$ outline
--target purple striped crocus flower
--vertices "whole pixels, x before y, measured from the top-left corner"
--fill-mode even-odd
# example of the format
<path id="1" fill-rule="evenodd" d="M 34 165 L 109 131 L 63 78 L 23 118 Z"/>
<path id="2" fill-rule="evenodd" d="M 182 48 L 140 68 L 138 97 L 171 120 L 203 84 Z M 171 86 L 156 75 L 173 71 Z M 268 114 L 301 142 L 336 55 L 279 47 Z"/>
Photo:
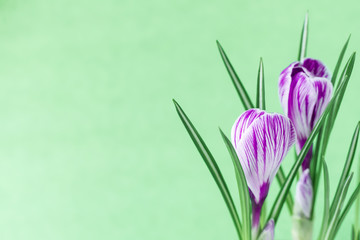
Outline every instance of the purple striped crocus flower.
<path id="1" fill-rule="evenodd" d="M 253 231 L 257 235 L 261 210 L 264 201 L 268 193 L 270 185 L 278 170 L 282 161 L 295 141 L 295 130 L 289 118 L 280 114 L 272 113 L 268 113 L 262 110 L 256 109 L 250 109 L 245 112 L 237 119 L 232 128 L 231 135 L 232 142 L 237 154 L 246 178 L 250 196 L 252 201 L 252 221 Z"/>
<path id="2" fill-rule="evenodd" d="M 307 58 L 300 62 L 294 62 L 281 72 L 279 80 L 279 96 L 284 113 L 290 118 L 295 128 L 297 137 L 296 142 L 296 150 L 298 155 L 316 123 L 325 109 L 331 98 L 333 87 L 330 79 L 330 75 L 324 64 L 318 60 Z M 309 151 L 302 164 L 302 170 L 309 168 L 312 155 L 312 147 Z"/>
<path id="3" fill-rule="evenodd" d="M 312 208 L 313 190 L 311 178 L 309 169 L 306 169 L 301 175 L 301 176 L 297 184 L 296 189 L 295 201 L 294 210 L 293 214 L 298 216 L 300 217 L 304 217 L 308 219 L 310 218 L 310 216 Z"/>
<path id="4" fill-rule="evenodd" d="M 312 182 L 310 176 L 310 172 L 307 168 L 302 174 L 297 184 L 296 189 L 295 201 L 294 206 L 292 220 L 293 224 L 292 229 L 292 236 L 294 240 L 305 240 L 312 239 L 313 228 L 313 224 L 311 219 L 311 215 L 313 200 L 313 191 Z"/>

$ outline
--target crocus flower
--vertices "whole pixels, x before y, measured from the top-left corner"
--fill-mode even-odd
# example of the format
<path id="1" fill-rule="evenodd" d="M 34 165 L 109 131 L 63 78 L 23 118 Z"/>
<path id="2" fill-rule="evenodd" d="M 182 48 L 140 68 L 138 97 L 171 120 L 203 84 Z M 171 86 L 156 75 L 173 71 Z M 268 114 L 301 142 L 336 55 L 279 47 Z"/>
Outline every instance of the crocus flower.
<path id="1" fill-rule="evenodd" d="M 312 239 L 312 222 L 310 218 L 312 207 L 313 195 L 313 191 L 312 182 L 310 176 L 310 172 L 307 168 L 302 174 L 297 184 L 296 189 L 295 202 L 293 212 L 293 220 L 292 235 L 294 240 L 308 240 Z"/>
<path id="2" fill-rule="evenodd" d="M 280 114 L 272 113 L 268 113 L 262 110 L 256 109 L 249 109 L 240 116 L 233 125 L 231 135 L 232 142 L 237 154 L 246 178 L 252 203 L 252 219 L 253 233 L 258 231 L 259 221 L 262 205 L 268 193 L 270 185 L 278 170 L 282 161 L 286 155 L 288 151 L 295 141 L 295 130 L 289 118 Z"/>
<path id="3" fill-rule="evenodd" d="M 310 218 L 312 207 L 313 192 L 312 183 L 310 176 L 310 172 L 307 168 L 301 175 L 296 187 L 295 203 L 294 208 L 294 215 L 297 215 L 301 217 Z"/>
<path id="4" fill-rule="evenodd" d="M 331 98 L 333 87 L 330 79 L 330 75 L 327 69 L 322 62 L 311 58 L 307 58 L 300 62 L 294 62 L 281 72 L 279 80 L 279 94 L 282 107 L 285 114 L 290 118 L 294 125 L 297 137 L 296 142 L 296 150 L 298 155 L 310 134 L 314 126 L 322 114 Z M 312 154 L 312 147 L 303 161 L 302 168 L 304 170 L 309 168 Z"/>

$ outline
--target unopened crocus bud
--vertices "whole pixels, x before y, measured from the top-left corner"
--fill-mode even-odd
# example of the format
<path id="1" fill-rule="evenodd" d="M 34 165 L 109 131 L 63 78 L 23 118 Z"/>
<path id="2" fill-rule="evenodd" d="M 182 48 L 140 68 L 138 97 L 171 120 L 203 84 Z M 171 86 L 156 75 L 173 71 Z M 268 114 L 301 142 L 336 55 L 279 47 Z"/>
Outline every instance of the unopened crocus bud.
<path id="1" fill-rule="evenodd" d="M 330 75 L 326 67 L 321 61 L 309 58 L 305 58 L 302 62 L 294 62 L 281 72 L 279 80 L 279 96 L 284 113 L 290 118 L 294 125 L 297 137 L 296 142 L 296 150 L 298 155 L 316 123 L 325 109 L 331 98 L 333 87 L 330 79 Z M 309 151 L 302 164 L 302 170 L 309 168 L 312 155 L 312 147 Z"/>
<path id="2" fill-rule="evenodd" d="M 272 218 L 266 225 L 258 238 L 258 240 L 274 240 L 274 222 Z"/>
<path id="3" fill-rule="evenodd" d="M 272 113 L 268 113 L 262 110 L 256 109 L 249 109 L 240 116 L 233 125 L 231 135 L 232 142 L 235 149 L 244 172 L 247 183 L 252 204 L 252 220 L 253 236 L 257 236 L 258 232 L 261 209 L 269 190 L 270 185 L 278 170 L 282 161 L 286 155 L 288 151 L 295 141 L 295 130 L 289 118 L 280 114 Z"/>
<path id="4" fill-rule="evenodd" d="M 296 189 L 295 202 L 293 214 L 296 215 L 308 218 L 310 218 L 312 207 L 313 193 L 312 182 L 310 177 L 310 173 L 309 169 L 306 169 L 302 174 L 297 184 Z"/>
<path id="5" fill-rule="evenodd" d="M 312 184 L 310 176 L 310 172 L 307 168 L 302 174 L 297 184 L 296 189 L 295 202 L 293 212 L 293 222 L 292 235 L 294 240 L 308 240 L 312 239 L 312 222 L 310 218 L 311 214 L 313 197 L 313 191 Z"/>

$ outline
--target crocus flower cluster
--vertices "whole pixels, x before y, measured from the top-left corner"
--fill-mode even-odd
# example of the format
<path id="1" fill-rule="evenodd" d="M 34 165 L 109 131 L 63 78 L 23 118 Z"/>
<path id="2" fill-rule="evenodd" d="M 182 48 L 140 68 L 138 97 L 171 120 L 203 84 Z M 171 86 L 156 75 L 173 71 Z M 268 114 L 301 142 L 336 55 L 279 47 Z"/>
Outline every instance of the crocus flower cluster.
<path id="1" fill-rule="evenodd" d="M 299 154 L 315 125 L 331 99 L 333 88 L 330 78 L 330 74 L 324 64 L 318 60 L 307 58 L 300 62 L 295 62 L 291 64 L 280 73 L 279 84 L 279 96 L 284 113 L 289 117 L 294 125 L 296 133 L 296 152 Z M 312 227 L 310 219 L 313 201 L 313 188 L 310 176 L 310 166 L 312 155 L 312 147 L 311 147 L 302 164 L 302 175 L 297 184 L 295 203 L 293 213 L 293 239 L 311 239 Z M 304 235 L 305 230 L 308 234 Z"/>
<path id="2" fill-rule="evenodd" d="M 256 109 L 250 109 L 245 112 L 237 119 L 232 128 L 231 135 L 232 142 L 237 154 L 246 178 L 252 203 L 252 222 L 253 234 L 254 240 L 258 233 L 259 221 L 262 207 L 269 190 L 270 185 L 278 170 L 282 161 L 295 141 L 295 130 L 289 118 L 280 114 L 272 113 L 268 113 L 262 110 Z M 274 223 L 269 222 L 266 231 L 268 236 L 273 236 L 273 231 Z"/>
<path id="3" fill-rule="evenodd" d="M 239 189 L 241 213 L 241 220 L 224 180 L 215 160 L 199 134 L 179 105 L 174 101 L 178 114 L 216 182 L 226 203 L 238 235 L 239 239 L 250 240 L 274 240 L 274 228 L 284 204 L 286 203 L 292 216 L 292 227 L 291 232 L 293 240 L 311 240 L 313 236 L 313 222 L 315 197 L 318 189 L 319 172 L 324 165 L 324 196 L 327 201 L 324 208 L 324 214 L 319 239 L 334 239 L 340 225 L 360 191 L 360 183 L 356 188 L 345 206 L 344 201 L 353 173 L 349 172 L 353 159 L 360 132 L 360 121 L 357 125 L 351 142 L 347 159 L 334 197 L 330 204 L 329 193 L 329 177 L 324 157 L 329 137 L 350 76 L 355 62 L 355 53 L 352 54 L 342 72 L 336 94 L 337 98 L 332 100 L 333 92 L 333 82 L 337 81 L 335 70 L 333 79 L 327 68 L 321 61 L 306 57 L 306 53 L 308 34 L 308 15 L 306 15 L 300 41 L 299 61 L 293 62 L 281 72 L 278 81 L 278 94 L 284 115 L 277 113 L 270 113 L 265 111 L 265 96 L 263 63 L 261 59 L 258 74 L 256 108 L 236 73 L 218 40 L 217 43 L 221 57 L 246 111 L 239 116 L 233 125 L 231 131 L 231 142 L 221 130 L 222 137 L 234 163 L 235 171 Z M 268 195 L 273 180 L 279 169 L 281 174 L 277 175 L 281 189 L 268 215 L 263 209 L 264 203 Z M 283 171 L 280 166 L 293 144 L 298 158 L 285 178 Z M 348 39 L 341 52 L 336 69 L 340 66 L 349 41 Z M 289 192 L 298 172 L 295 197 Z M 312 142 L 317 137 L 319 141 L 316 145 L 316 159 L 313 160 L 313 149 Z M 322 117 L 326 108 L 330 109 L 329 102 L 332 106 L 332 110 Z M 359 236 L 360 232 L 353 227 L 353 236 Z M 316 136 L 322 130 L 323 135 Z M 266 216 L 267 222 L 263 221 Z"/>
<path id="4" fill-rule="evenodd" d="M 282 107 L 286 116 L 275 113 L 270 113 L 257 109 L 250 109 L 244 112 L 235 122 L 232 128 L 231 135 L 232 142 L 244 172 L 247 182 L 252 205 L 252 225 L 253 239 L 274 239 L 274 223 L 271 219 L 259 235 L 258 229 L 261 211 L 264 201 L 268 194 L 270 185 L 276 174 L 284 158 L 292 145 L 296 142 L 296 152 L 300 152 L 316 123 L 325 109 L 332 96 L 332 86 L 329 73 L 324 64 L 317 60 L 308 58 L 303 61 L 290 64 L 280 75 L 279 82 L 279 94 Z M 312 155 L 312 149 L 310 149 L 302 165 L 302 174 L 297 185 L 294 209 L 294 216 L 301 219 L 310 219 L 312 204 L 313 190 L 309 167 Z M 292 235 L 296 239 L 301 239 L 295 236 L 298 232 Z"/>

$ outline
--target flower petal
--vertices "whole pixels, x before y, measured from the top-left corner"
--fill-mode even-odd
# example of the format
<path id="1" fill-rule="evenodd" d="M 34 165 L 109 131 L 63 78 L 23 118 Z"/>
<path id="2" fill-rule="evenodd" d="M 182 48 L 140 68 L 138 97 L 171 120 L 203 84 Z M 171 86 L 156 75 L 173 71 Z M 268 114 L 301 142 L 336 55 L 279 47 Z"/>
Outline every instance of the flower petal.
<path id="1" fill-rule="evenodd" d="M 291 76 L 293 69 L 298 63 L 299 62 L 295 62 L 291 64 L 281 72 L 279 79 L 279 95 L 281 103 L 281 104 L 283 107 L 284 114 L 287 115 L 287 109 L 288 102 L 289 92 L 291 81 Z"/>
<path id="2" fill-rule="evenodd" d="M 238 142 L 240 141 L 241 137 L 246 130 L 252 123 L 255 120 L 266 113 L 265 111 L 258 109 L 250 109 L 246 111 L 236 120 L 236 121 L 232 128 L 231 133 L 231 137 L 235 150 Z"/>
<path id="3" fill-rule="evenodd" d="M 309 169 L 306 169 L 302 174 L 297 184 L 296 188 L 296 192 L 294 210 L 294 215 L 296 215 L 300 217 L 305 216 L 306 218 L 310 218 L 311 211 L 312 209 L 312 205 L 313 191 L 311 178 Z"/>
<path id="4" fill-rule="evenodd" d="M 320 61 L 315 59 L 307 58 L 303 60 L 302 67 L 306 69 L 308 74 L 309 72 L 312 76 L 313 77 L 320 77 L 330 79 L 330 75 L 325 65 Z"/>
<path id="5" fill-rule="evenodd" d="M 314 126 L 325 109 L 332 96 L 332 85 L 330 81 L 325 78 L 310 78 L 303 72 L 298 72 L 292 79 L 289 91 L 289 94 L 287 106 L 282 106 L 287 108 L 287 115 L 292 121 L 295 127 L 298 140 L 296 146 L 298 154 L 309 136 Z"/>
<path id="6" fill-rule="evenodd" d="M 295 140 L 295 131 L 290 119 L 282 115 L 274 113 L 274 114 L 264 112 L 261 116 L 259 116 L 248 125 L 246 129 L 242 132 L 241 137 L 236 146 L 236 150 L 245 175 L 250 192 L 250 195 L 257 204 L 262 202 L 267 195 L 270 184 L 279 168 L 280 164 Z M 245 115 L 243 122 L 247 121 Z M 243 119 L 241 115 L 239 119 Z M 246 111 L 243 115 L 247 114 Z M 239 122 L 237 121 L 235 125 Z"/>
<path id="7" fill-rule="evenodd" d="M 279 81 L 279 95 L 282 107 L 284 112 L 292 121 L 296 130 L 297 138 L 296 147 L 298 154 L 307 139 L 317 121 L 326 107 L 332 96 L 332 85 L 330 79 L 330 75 L 326 67 L 321 61 L 309 58 L 307 58 L 302 63 L 296 62 L 291 64 L 280 74 Z"/>

